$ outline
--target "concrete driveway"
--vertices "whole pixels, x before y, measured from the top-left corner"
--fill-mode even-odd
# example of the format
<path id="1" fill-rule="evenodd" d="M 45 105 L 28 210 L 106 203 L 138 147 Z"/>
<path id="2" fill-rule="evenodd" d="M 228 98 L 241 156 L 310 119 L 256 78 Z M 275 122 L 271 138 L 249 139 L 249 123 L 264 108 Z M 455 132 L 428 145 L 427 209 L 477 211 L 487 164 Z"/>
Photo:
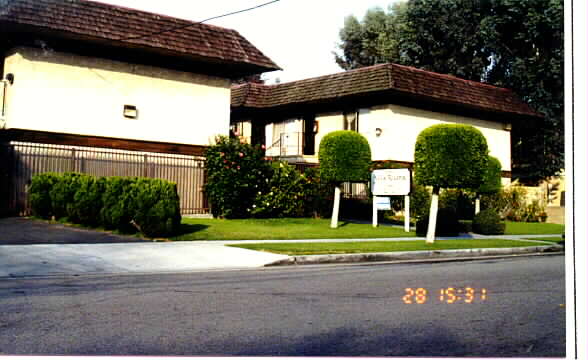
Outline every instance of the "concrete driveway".
<path id="1" fill-rule="evenodd" d="M 86 230 L 22 218 L 0 219 L 0 277 L 17 277 L 34 276 L 119 273 L 138 273 L 192 271 L 210 269 L 230 269 L 259 267 L 288 257 L 286 256 L 266 253 L 224 246 L 222 243 L 208 242 L 182 242 L 156 243 L 129 236 L 120 236 L 102 232 Z"/>
<path id="2" fill-rule="evenodd" d="M 90 244 L 144 242 L 145 241 L 137 237 L 116 235 L 105 232 L 91 231 L 58 224 L 54 224 L 39 220 L 33 220 L 25 218 L 16 218 L 0 218 L 0 245 L 19 245 L 42 244 Z"/>

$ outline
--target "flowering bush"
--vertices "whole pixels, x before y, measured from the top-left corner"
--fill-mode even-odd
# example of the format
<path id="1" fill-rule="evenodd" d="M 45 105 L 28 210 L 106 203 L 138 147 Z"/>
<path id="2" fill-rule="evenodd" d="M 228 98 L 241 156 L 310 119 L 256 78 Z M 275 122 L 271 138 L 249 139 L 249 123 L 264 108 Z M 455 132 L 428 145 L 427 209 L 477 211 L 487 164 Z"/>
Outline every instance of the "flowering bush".
<path id="1" fill-rule="evenodd" d="M 517 186 L 510 186 L 504 188 L 499 192 L 495 194 L 482 195 L 482 205 L 486 208 L 494 209 L 500 216 L 503 219 L 520 222 L 537 222 L 542 219 L 545 214 L 545 206 L 537 200 L 528 201 L 526 191 L 523 187 Z"/>
<path id="2" fill-rule="evenodd" d="M 269 218 L 270 217 L 300 217 L 305 215 L 304 207 L 305 201 L 305 190 L 306 186 L 309 181 L 304 175 L 299 173 L 294 167 L 284 162 L 274 162 L 272 166 L 273 173 L 268 183 L 268 186 L 265 192 L 258 191 L 257 195 L 251 209 L 251 214 L 255 217 Z"/>
<path id="3" fill-rule="evenodd" d="M 256 196 L 260 193 L 265 194 L 269 187 L 272 176 L 272 169 L 270 163 L 264 159 L 264 150 L 259 146 L 242 143 L 237 139 L 221 136 L 216 139 L 216 145 L 209 147 L 206 152 L 206 167 L 208 179 L 205 188 L 210 203 L 213 216 L 224 218 L 250 218 Z"/>

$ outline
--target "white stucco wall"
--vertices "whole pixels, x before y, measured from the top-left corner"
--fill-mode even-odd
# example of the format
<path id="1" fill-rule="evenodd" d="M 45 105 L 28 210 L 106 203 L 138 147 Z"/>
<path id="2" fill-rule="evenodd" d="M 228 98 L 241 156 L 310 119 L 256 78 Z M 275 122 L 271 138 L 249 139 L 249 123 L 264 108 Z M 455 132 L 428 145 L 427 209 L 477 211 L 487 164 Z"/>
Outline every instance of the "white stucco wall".
<path id="1" fill-rule="evenodd" d="M 210 145 L 217 134 L 228 135 L 230 118 L 230 81 L 227 79 L 154 67 L 21 47 L 13 50 L 5 59 L 4 74 L 13 73 L 15 77 L 14 84 L 10 86 L 7 98 L 7 128 L 15 128 L 74 134 L 200 145 Z M 137 106 L 138 118 L 129 120 L 123 116 L 124 105 Z"/>
<path id="2" fill-rule="evenodd" d="M 502 165 L 502 170 L 507 171 L 511 170 L 510 132 L 505 130 L 503 124 L 495 122 L 460 116 L 434 112 L 396 105 L 386 105 L 363 109 L 359 109 L 359 132 L 367 138 L 370 144 L 373 160 L 390 160 L 414 162 L 414 148 L 417 137 L 422 130 L 433 125 L 444 123 L 456 123 L 472 125 L 481 131 L 486 138 L 491 155 L 499 159 Z M 339 113 L 317 114 L 319 125 L 319 132 L 316 138 L 316 148 L 317 154 L 321 138 L 329 132 L 343 129 L 343 114 Z M 382 132 L 380 136 L 376 136 L 376 128 L 380 128 Z"/>
<path id="3" fill-rule="evenodd" d="M 335 131 L 344 130 L 343 113 L 331 112 L 333 113 L 328 113 L 316 114 L 315 121 L 319 122 L 318 123 L 318 131 L 315 137 L 315 153 L 317 157 L 318 155 L 321 140 L 324 136 L 331 132 Z"/>

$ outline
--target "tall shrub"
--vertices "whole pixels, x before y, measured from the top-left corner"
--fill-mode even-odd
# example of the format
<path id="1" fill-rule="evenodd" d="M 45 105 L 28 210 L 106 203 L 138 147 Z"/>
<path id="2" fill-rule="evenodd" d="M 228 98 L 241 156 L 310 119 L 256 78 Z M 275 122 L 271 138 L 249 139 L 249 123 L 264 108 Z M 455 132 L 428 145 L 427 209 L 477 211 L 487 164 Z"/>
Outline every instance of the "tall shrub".
<path id="1" fill-rule="evenodd" d="M 488 159 L 488 148 L 486 140 L 480 131 L 470 125 L 454 124 L 440 124 L 425 129 L 418 135 L 415 147 L 414 179 L 417 184 L 428 186 L 432 186 L 433 190 L 427 235 L 427 243 L 434 242 L 438 205 L 439 192 L 441 188 L 478 188 L 482 182 L 484 173 L 487 167 Z"/>
<path id="2" fill-rule="evenodd" d="M 131 196 L 133 204 L 132 224 L 145 235 L 151 237 L 170 235 L 174 234 L 179 228 L 181 220 L 179 198 L 176 184 L 163 180 L 159 179 L 137 178 L 131 189 Z"/>
<path id="3" fill-rule="evenodd" d="M 132 197 L 132 187 L 137 178 L 130 177 L 109 177 L 106 183 L 102 199 L 103 203 L 103 207 L 100 212 L 100 216 L 103 226 L 108 229 L 118 229 L 124 232 L 132 232 L 136 229 L 130 223 L 134 209 L 134 205 Z"/>
<path id="4" fill-rule="evenodd" d="M 31 207 L 33 215 L 46 219 L 50 219 L 53 214 L 51 198 L 50 193 L 55 183 L 59 182 L 60 175 L 55 173 L 41 173 L 33 176 L 29 190 Z"/>
<path id="5" fill-rule="evenodd" d="M 65 173 L 59 177 L 57 182 L 55 183 L 50 191 L 51 202 L 53 214 L 57 220 L 68 216 L 68 206 L 72 204 L 74 200 L 74 196 L 78 189 L 80 178 L 83 174 L 73 173 Z"/>
<path id="6" fill-rule="evenodd" d="M 102 200 L 106 182 L 106 179 L 102 177 L 98 178 L 91 176 L 85 175 L 79 177 L 78 184 L 78 188 L 74 195 L 73 200 L 74 201 L 67 206 L 69 220 L 78 223 L 89 226 L 97 226 L 100 222 L 100 211 L 103 205 Z"/>
<path id="7" fill-rule="evenodd" d="M 320 144 L 319 151 L 320 173 L 321 181 L 331 183 L 335 185 L 335 192 L 333 210 L 331 220 L 331 228 L 337 228 L 340 197 L 341 190 L 339 185 L 344 182 L 367 182 L 369 178 L 369 173 L 371 162 L 371 151 L 367 139 L 357 132 L 344 130 L 332 132 L 324 136 Z"/>
<path id="8" fill-rule="evenodd" d="M 227 218 L 246 218 L 251 216 L 251 210 L 258 192 L 266 193 L 272 174 L 271 164 L 264 157 L 264 150 L 260 146 L 241 143 L 237 139 L 221 136 L 216 139 L 216 144 L 208 148 L 206 152 L 206 167 L 208 179 L 205 188 L 211 207 L 212 214 L 216 217 Z"/>

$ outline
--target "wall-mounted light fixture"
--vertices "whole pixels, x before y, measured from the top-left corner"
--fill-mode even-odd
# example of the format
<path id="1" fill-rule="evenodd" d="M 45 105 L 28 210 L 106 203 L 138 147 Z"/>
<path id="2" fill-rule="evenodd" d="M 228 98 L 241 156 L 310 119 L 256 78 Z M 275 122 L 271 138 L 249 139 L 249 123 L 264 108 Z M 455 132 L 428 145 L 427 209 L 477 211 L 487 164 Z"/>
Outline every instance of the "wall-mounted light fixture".
<path id="1" fill-rule="evenodd" d="M 313 133 L 318 133 L 319 129 L 319 123 L 318 121 L 314 121 L 313 124 Z"/>
<path id="2" fill-rule="evenodd" d="M 505 129 L 503 130 L 510 131 L 512 130 L 512 124 L 510 123 L 505 123 L 503 127 Z"/>
<path id="3" fill-rule="evenodd" d="M 124 105 L 123 115 L 125 118 L 136 119 L 138 116 L 138 110 L 136 106 L 132 105 Z"/>
<path id="4" fill-rule="evenodd" d="M 15 84 L 14 83 L 14 74 L 10 73 L 8 73 L 5 78 L 10 84 L 11 85 Z"/>
<path id="5" fill-rule="evenodd" d="M 376 127 L 375 132 L 376 137 L 380 137 L 383 131 L 381 128 L 377 128 Z"/>

